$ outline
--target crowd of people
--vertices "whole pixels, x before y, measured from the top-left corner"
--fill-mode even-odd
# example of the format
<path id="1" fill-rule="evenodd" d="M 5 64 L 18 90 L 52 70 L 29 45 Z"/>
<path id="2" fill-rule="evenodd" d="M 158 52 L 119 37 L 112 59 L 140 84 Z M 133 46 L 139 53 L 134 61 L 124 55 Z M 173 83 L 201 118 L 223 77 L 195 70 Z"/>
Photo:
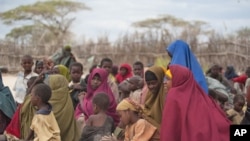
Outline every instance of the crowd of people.
<path id="1" fill-rule="evenodd" d="M 66 46 L 62 50 L 51 57 L 36 61 L 29 55 L 24 55 L 21 60 L 23 71 L 19 72 L 13 89 L 16 94 L 12 94 L 8 87 L 4 86 L 2 76 L 0 83 L 0 141 L 34 140 L 35 141 L 161 141 L 229 141 L 230 125 L 235 124 L 250 124 L 250 78 L 250 67 L 247 67 L 244 74 L 238 75 L 235 71 L 233 66 L 228 66 L 225 71 L 219 64 L 213 65 L 207 72 L 203 71 L 200 64 L 187 43 L 181 40 L 177 40 L 166 47 L 166 53 L 170 56 L 171 60 L 168 66 L 164 66 L 154 65 L 145 67 L 141 61 L 136 61 L 132 64 L 124 63 L 117 65 L 113 64 L 112 58 L 104 58 L 97 64 L 90 68 L 89 74 L 83 76 L 84 63 L 78 62 L 70 52 L 70 47 Z"/>

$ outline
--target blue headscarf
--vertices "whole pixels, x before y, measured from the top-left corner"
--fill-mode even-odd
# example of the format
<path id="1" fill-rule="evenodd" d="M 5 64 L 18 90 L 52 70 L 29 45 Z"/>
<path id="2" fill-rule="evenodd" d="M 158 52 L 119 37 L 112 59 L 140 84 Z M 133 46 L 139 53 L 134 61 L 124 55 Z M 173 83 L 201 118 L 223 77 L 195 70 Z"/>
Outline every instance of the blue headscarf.
<path id="1" fill-rule="evenodd" d="M 205 76 L 203 72 L 199 63 L 194 55 L 190 49 L 188 44 L 185 42 L 181 40 L 176 40 L 167 47 L 166 50 L 169 54 L 171 56 L 171 60 L 170 64 L 178 64 L 186 67 L 189 68 L 192 72 L 197 82 L 202 88 L 205 92 L 207 95 L 208 93 L 208 87 L 206 81 Z"/>

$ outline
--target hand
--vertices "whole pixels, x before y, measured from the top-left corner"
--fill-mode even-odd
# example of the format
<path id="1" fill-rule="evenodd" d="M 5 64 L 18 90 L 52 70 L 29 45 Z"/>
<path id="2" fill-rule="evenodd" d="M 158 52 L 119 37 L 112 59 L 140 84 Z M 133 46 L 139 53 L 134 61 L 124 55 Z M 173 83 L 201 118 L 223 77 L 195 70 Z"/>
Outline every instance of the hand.
<path id="1" fill-rule="evenodd" d="M 78 100 L 81 101 L 82 101 L 82 100 L 86 94 L 86 92 L 82 92 L 78 94 Z"/>
<path id="2" fill-rule="evenodd" d="M 113 133 L 111 136 L 103 136 L 101 139 L 101 141 L 117 141 L 117 139 L 114 135 Z"/>

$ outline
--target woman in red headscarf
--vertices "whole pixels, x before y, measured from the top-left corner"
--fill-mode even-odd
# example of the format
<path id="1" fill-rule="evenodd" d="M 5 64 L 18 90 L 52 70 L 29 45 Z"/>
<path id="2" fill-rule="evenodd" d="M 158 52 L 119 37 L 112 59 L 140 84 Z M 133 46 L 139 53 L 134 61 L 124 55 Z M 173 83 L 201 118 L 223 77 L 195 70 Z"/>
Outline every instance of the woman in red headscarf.
<path id="1" fill-rule="evenodd" d="M 109 107 L 107 111 L 107 114 L 112 117 L 115 123 L 118 124 L 119 120 L 119 118 L 116 112 L 116 108 L 117 104 L 115 100 L 114 95 L 107 81 L 109 73 L 104 69 L 102 68 L 95 68 L 91 73 L 88 78 L 87 88 L 87 92 L 84 97 L 81 101 L 77 106 L 75 110 L 75 116 L 77 120 L 83 113 L 86 121 L 87 120 L 89 116 L 93 114 L 93 109 L 92 100 L 95 95 L 101 92 L 101 93 L 105 93 L 108 95 L 110 102 Z"/>
<path id="2" fill-rule="evenodd" d="M 171 87 L 168 92 L 165 103 L 163 113 L 161 126 L 160 133 L 160 140 L 165 141 L 229 141 L 229 132 L 230 122 L 225 115 L 218 105 L 209 97 L 205 93 L 202 89 L 200 85 L 196 82 L 192 73 L 188 68 L 178 65 L 170 65 L 169 68 L 172 75 L 172 79 L 168 81 L 170 81 Z"/>
<path id="3" fill-rule="evenodd" d="M 122 81 L 127 79 L 128 78 L 132 77 L 133 75 L 132 71 L 132 67 L 128 64 L 122 64 L 120 67 L 119 72 L 116 76 L 116 80 L 118 84 L 122 82 Z"/>

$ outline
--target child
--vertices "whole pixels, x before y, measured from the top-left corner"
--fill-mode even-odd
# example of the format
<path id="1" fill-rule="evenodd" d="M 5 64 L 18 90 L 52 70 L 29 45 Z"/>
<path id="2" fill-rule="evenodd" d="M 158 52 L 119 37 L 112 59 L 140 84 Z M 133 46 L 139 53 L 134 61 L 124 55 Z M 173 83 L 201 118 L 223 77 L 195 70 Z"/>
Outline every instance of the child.
<path id="1" fill-rule="evenodd" d="M 131 91 L 129 96 L 130 98 L 138 103 L 141 103 L 141 99 L 142 89 L 144 85 L 144 81 L 142 77 L 136 75 L 132 77 L 127 79 L 127 80 L 129 84 L 129 90 Z"/>
<path id="2" fill-rule="evenodd" d="M 141 76 L 143 79 L 144 75 L 144 66 L 142 62 L 138 61 L 137 61 L 133 63 L 133 74 L 139 76 Z"/>
<path id="3" fill-rule="evenodd" d="M 120 120 L 122 123 L 122 124 L 126 125 L 125 132 L 125 137 L 124 141 L 148 141 L 152 140 L 153 136 L 157 133 L 157 128 L 155 127 L 144 119 L 142 119 L 140 115 L 142 111 L 141 107 L 134 102 L 134 101 L 129 98 L 126 98 L 119 103 L 116 109 L 118 113 L 120 116 Z M 102 141 L 110 140 L 116 140 L 114 137 L 106 136 L 102 138 Z"/>
<path id="4" fill-rule="evenodd" d="M 100 141 L 101 137 L 105 135 L 112 135 L 110 134 L 114 131 L 115 125 L 114 127 L 114 122 L 112 118 L 106 114 L 106 112 L 109 106 L 109 98 L 107 94 L 103 93 L 99 93 L 94 96 L 92 101 L 93 105 L 94 114 L 89 117 L 84 128 L 83 127 L 82 135 L 80 141 Z"/>
<path id="5" fill-rule="evenodd" d="M 122 81 L 127 79 L 128 78 L 132 77 L 133 73 L 132 75 L 132 69 L 130 65 L 131 64 L 125 64 L 127 63 L 123 64 L 122 64 L 119 69 L 119 73 L 115 76 L 116 80 L 116 81 L 118 84 L 122 82 Z"/>
<path id="6" fill-rule="evenodd" d="M 83 68 L 82 64 L 78 62 L 73 62 L 75 63 L 71 64 L 70 69 L 70 76 L 72 81 L 69 84 L 70 94 L 73 104 L 74 108 L 74 110 L 79 102 L 78 95 L 83 91 L 87 92 L 86 91 L 86 84 L 83 79 L 81 79 L 83 72 Z"/>
<path id="7" fill-rule="evenodd" d="M 118 89 L 119 93 L 118 103 L 122 101 L 124 98 L 128 98 L 130 95 L 131 90 L 129 88 L 129 82 L 128 81 L 124 81 L 122 82 L 118 85 Z"/>
<path id="8" fill-rule="evenodd" d="M 100 63 L 100 67 L 105 69 L 109 74 L 108 79 L 108 83 L 112 91 L 117 102 L 118 102 L 119 96 L 118 86 L 117 86 L 116 82 L 115 75 L 113 75 L 112 71 L 113 65 L 113 61 L 109 58 L 103 58 Z"/>
<path id="9" fill-rule="evenodd" d="M 244 117 L 243 107 L 245 104 L 245 99 L 243 95 L 238 94 L 237 96 L 236 94 L 233 100 L 234 107 L 233 108 L 226 111 L 226 113 L 228 117 L 232 122 L 232 124 L 240 124 L 242 120 Z"/>
<path id="10" fill-rule="evenodd" d="M 17 76 L 17 78 L 13 89 L 15 92 L 15 96 L 14 96 L 17 103 L 19 104 L 23 103 L 24 98 L 26 94 L 27 85 L 27 81 L 33 76 L 38 76 L 38 74 L 37 74 L 32 71 L 32 67 L 34 63 L 33 62 L 33 58 L 29 55 L 24 55 L 21 60 L 21 66 L 23 67 L 24 71 L 20 71 Z"/>
<path id="11" fill-rule="evenodd" d="M 43 141 L 48 140 L 60 141 L 61 140 L 60 135 L 60 130 L 57 122 L 55 118 L 54 114 L 52 110 L 52 107 L 48 102 L 51 96 L 51 92 L 52 94 L 50 87 L 45 84 L 38 84 L 32 89 L 31 94 L 31 103 L 32 105 L 37 107 L 37 109 L 38 109 L 33 118 L 32 121 L 30 128 L 31 129 L 29 135 L 26 140 L 30 140 L 34 139 L 35 140 L 39 140 Z"/>
<path id="12" fill-rule="evenodd" d="M 35 64 L 34 72 L 38 74 L 39 74 L 43 71 L 44 67 L 43 61 L 41 61 L 37 60 Z"/>

